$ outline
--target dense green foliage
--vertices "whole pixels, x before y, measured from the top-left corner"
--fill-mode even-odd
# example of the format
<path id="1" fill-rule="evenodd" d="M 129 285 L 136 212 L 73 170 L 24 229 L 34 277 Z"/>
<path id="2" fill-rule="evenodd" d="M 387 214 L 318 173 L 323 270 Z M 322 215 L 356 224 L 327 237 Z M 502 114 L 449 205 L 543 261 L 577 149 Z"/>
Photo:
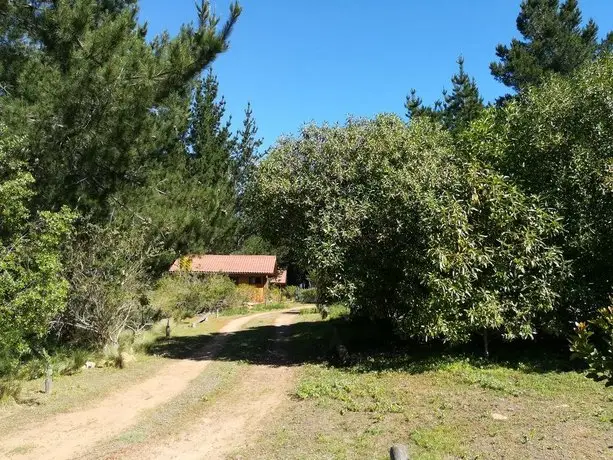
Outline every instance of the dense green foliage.
<path id="1" fill-rule="evenodd" d="M 436 101 L 433 107 L 422 106 L 422 99 L 418 97 L 414 88 L 407 97 L 405 104 L 406 114 L 409 119 L 420 116 L 427 116 L 432 119 L 440 122 L 446 128 L 452 132 L 457 132 L 467 127 L 468 124 L 477 118 L 483 110 L 484 106 L 477 86 L 475 80 L 468 75 L 464 69 L 464 60 L 461 56 L 458 60 L 458 73 L 453 76 L 451 80 L 452 84 L 452 91 L 449 95 L 446 90 L 443 93 L 443 101 Z"/>
<path id="2" fill-rule="evenodd" d="M 569 74 L 601 53 L 608 50 L 613 40 L 613 32 L 602 43 L 598 43 L 598 28 L 594 21 L 590 20 L 583 27 L 581 12 L 578 5 L 578 0 L 566 0 L 561 3 L 557 0 L 522 0 L 521 10 L 517 19 L 517 28 L 525 40 L 514 39 L 509 46 L 499 44 L 495 51 L 500 61 L 491 63 L 490 67 L 492 75 L 501 82 L 517 91 L 521 91 L 530 85 L 540 84 L 553 74 Z"/>
<path id="3" fill-rule="evenodd" d="M 34 214 L 29 209 L 30 202 L 34 197 L 34 181 L 25 164 L 18 159 L 23 152 L 23 139 L 8 136 L 4 127 L 0 125 L 0 240 L 1 244 L 0 269 L 0 359 L 9 368 L 25 353 L 42 350 L 34 350 L 45 336 L 52 320 L 63 309 L 68 291 L 68 284 L 62 273 L 61 249 L 70 232 L 74 216 L 66 207 L 58 212 L 41 211 Z M 7 372 L 11 369 L 0 369 Z"/>
<path id="4" fill-rule="evenodd" d="M 197 253 L 277 254 L 281 265 L 293 268 L 295 279 L 305 275 L 318 289 L 298 291 L 298 301 L 321 303 L 346 302 L 354 316 L 387 322 L 402 336 L 464 343 L 474 336 L 500 335 L 509 340 L 531 338 L 540 333 L 568 333 L 576 323 L 581 325 L 573 346 L 602 376 L 610 371 L 610 358 L 601 346 L 611 328 L 604 312 L 613 289 L 613 81 L 612 33 L 599 44 L 595 22 L 583 24 L 577 0 L 524 0 L 517 23 L 524 40 L 497 47 L 498 62 L 491 65 L 493 76 L 519 93 L 497 107 L 485 107 L 475 80 L 468 75 L 461 57 L 449 91 L 430 108 L 412 91 L 405 104 L 409 123 L 387 114 L 369 120 L 351 119 L 343 126 L 306 126 L 299 136 L 283 138 L 264 157 L 251 105 L 247 105 L 242 126 L 234 132 L 210 64 L 223 52 L 242 9 L 233 3 L 228 20 L 222 24 L 204 0 L 197 8 L 197 23 L 183 26 L 175 38 L 164 33 L 148 41 L 146 28 L 137 22 L 137 0 L 61 0 L 0 2 L 0 361 L 12 369 L 25 355 L 45 354 L 50 343 L 118 346 L 123 331 L 146 328 L 161 314 L 178 318 L 241 304 L 246 295 L 226 277 L 160 276 L 178 256 Z M 281 301 L 285 292 L 273 289 L 270 295 Z"/>
<path id="5" fill-rule="evenodd" d="M 228 20 L 222 24 L 205 0 L 197 8 L 197 23 L 183 26 L 175 38 L 164 33 L 150 40 L 137 20 L 138 9 L 136 0 L 106 1 L 91 0 L 27 1 L 0 2 L 0 120 L 2 124 L 2 251 L 2 345 L 17 358 L 39 344 L 52 332 L 56 338 L 98 346 L 117 342 L 124 328 L 138 329 L 149 323 L 155 310 L 147 305 L 145 295 L 151 282 L 180 254 L 199 251 L 230 251 L 236 248 L 236 209 L 238 189 L 234 175 L 239 156 L 246 171 L 256 160 L 259 144 L 252 139 L 257 130 L 250 110 L 240 144 L 222 122 L 223 102 L 217 103 L 217 83 L 211 73 L 200 82 L 200 73 L 228 48 L 228 40 L 242 9 L 233 3 Z M 240 148 L 251 149 L 245 160 Z"/>
<path id="6" fill-rule="evenodd" d="M 607 57 L 582 69 L 569 78 L 555 77 L 540 88 L 534 88 L 525 92 L 520 99 L 503 110 L 489 114 L 472 128 L 469 135 L 478 142 L 474 149 L 479 149 L 498 170 L 507 175 L 526 192 L 540 196 L 544 203 L 563 218 L 564 232 L 556 238 L 556 244 L 563 249 L 565 257 L 571 264 L 572 275 L 562 292 L 563 301 L 568 310 L 567 324 L 587 319 L 607 302 L 613 286 L 613 197 L 610 181 L 613 158 L 611 144 L 613 137 L 613 107 L 611 102 L 613 83 L 613 57 Z"/>
<path id="7" fill-rule="evenodd" d="M 613 385 L 613 307 L 608 307 L 600 310 L 595 318 L 591 320 L 587 323 L 583 322 L 577 323 L 575 334 L 572 338 L 571 343 L 571 350 L 575 356 L 584 359 L 589 367 L 590 376 L 598 380 L 606 380 L 609 385 Z"/>
<path id="8" fill-rule="evenodd" d="M 273 241 L 296 248 L 303 264 L 312 269 L 321 300 L 346 299 L 353 312 L 375 318 L 392 319 L 402 334 L 423 338 L 441 337 L 451 341 L 464 341 L 474 332 L 499 331 L 509 338 L 532 336 L 542 315 L 554 308 L 559 272 L 562 266 L 561 252 L 547 242 L 561 230 L 558 219 L 541 206 L 538 200 L 527 196 L 498 173 L 466 159 L 461 152 L 454 152 L 452 138 L 431 122 L 417 120 L 408 127 L 395 117 L 381 116 L 372 121 L 350 120 L 345 127 L 306 127 L 299 139 L 285 139 L 276 146 L 261 166 L 253 192 L 256 201 L 275 202 L 272 206 L 259 209 L 260 225 L 265 235 Z"/>
<path id="9" fill-rule="evenodd" d="M 154 306 L 161 309 L 165 315 L 172 317 L 178 320 L 190 317 L 203 313 L 208 313 L 234 307 L 240 307 L 246 299 L 230 278 L 222 275 L 216 275 L 204 277 L 187 273 L 180 273 L 163 277 L 152 295 L 151 301 Z"/>

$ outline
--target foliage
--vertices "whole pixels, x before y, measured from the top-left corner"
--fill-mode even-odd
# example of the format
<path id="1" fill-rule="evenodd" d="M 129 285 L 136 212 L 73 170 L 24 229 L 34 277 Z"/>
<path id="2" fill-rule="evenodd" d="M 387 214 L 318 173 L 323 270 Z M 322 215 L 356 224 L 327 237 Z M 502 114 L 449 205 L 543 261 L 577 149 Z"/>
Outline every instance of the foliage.
<path id="1" fill-rule="evenodd" d="M 289 300 L 297 300 L 298 287 L 289 285 L 284 288 L 285 297 Z"/>
<path id="2" fill-rule="evenodd" d="M 560 231 L 559 222 L 534 198 L 526 196 L 502 176 L 478 162 L 466 160 L 466 154 L 454 151 L 451 137 L 427 120 L 416 120 L 408 127 L 395 117 L 381 116 L 372 121 L 350 120 L 345 127 L 307 126 L 300 138 L 281 140 L 262 164 L 254 188 L 254 201 L 264 201 L 272 205 L 259 210 L 263 235 L 275 243 L 294 248 L 303 266 L 313 274 L 320 301 L 327 302 L 345 298 L 353 313 L 392 321 L 403 334 L 424 339 L 438 337 L 453 341 L 466 341 L 471 333 L 489 330 L 503 333 L 507 337 L 530 337 L 536 332 L 539 316 L 555 307 L 558 273 L 562 267 L 562 259 L 558 250 L 547 242 Z"/>
<path id="3" fill-rule="evenodd" d="M 156 290 L 152 293 L 151 303 L 159 308 L 168 316 L 178 320 L 194 316 L 201 313 L 211 312 L 241 305 L 245 299 L 241 294 L 232 280 L 225 275 L 215 275 L 203 277 L 197 274 L 185 273 L 177 273 L 162 278 L 159 282 Z"/>
<path id="4" fill-rule="evenodd" d="M 297 289 L 296 294 L 296 300 L 301 303 L 317 303 L 318 299 L 317 292 L 317 288 L 310 288 L 308 289 Z"/>
<path id="5" fill-rule="evenodd" d="M 453 86 L 451 94 L 443 90 L 443 101 L 437 101 L 433 107 L 424 107 L 414 88 L 406 99 L 405 105 L 407 118 L 411 119 L 420 116 L 427 116 L 432 119 L 441 122 L 445 128 L 453 132 L 457 132 L 467 127 L 470 122 L 478 118 L 484 107 L 483 102 L 474 78 L 470 78 L 464 69 L 464 60 L 461 56 L 457 61 L 459 66 L 458 73 L 453 76 L 451 80 Z"/>
<path id="6" fill-rule="evenodd" d="M 145 299 L 148 283 L 147 262 L 156 250 L 136 227 L 129 235 L 124 229 L 118 228 L 111 224 L 104 227 L 88 224 L 83 227 L 68 255 L 70 262 L 67 268 L 71 286 L 67 309 L 57 321 L 55 327 L 58 335 L 63 338 L 99 347 L 109 344 L 117 344 L 122 331 L 126 328 L 137 330 L 146 326 L 151 319 L 152 312 Z"/>
<path id="7" fill-rule="evenodd" d="M 613 307 L 608 307 L 600 310 L 597 317 L 587 323 L 582 322 L 576 324 L 575 334 L 571 340 L 571 350 L 575 357 L 583 359 L 589 366 L 588 376 L 600 380 L 606 380 L 609 385 L 613 385 Z"/>
<path id="8" fill-rule="evenodd" d="M 174 39 L 164 33 L 147 42 L 146 28 L 138 24 L 136 2 L 113 2 L 114 6 L 110 12 L 107 3 L 93 0 L 31 2 L 19 0 L 8 3 L 9 15 L 17 15 L 21 20 L 7 23 L 5 33 L 12 38 L 6 45 L 10 49 L 19 48 L 22 59 L 11 61 L 11 54 L 0 53 L 8 62 L 0 62 L 0 69 L 11 69 L 0 74 L 0 81 L 10 96 L 3 101 L 3 113 L 13 129 L 26 131 L 33 174 L 41 191 L 39 202 L 50 205 L 66 204 L 102 218 L 108 216 L 114 202 L 110 197 L 127 184 L 138 183 L 146 169 L 142 167 L 159 155 L 176 139 L 165 137 L 175 121 L 175 101 L 189 95 L 190 82 L 222 52 L 227 49 L 229 36 L 241 12 L 239 5 L 232 5 L 229 19 L 219 28 L 219 18 L 211 13 L 208 2 L 203 1 L 199 9 L 197 25 L 184 25 Z"/>
<path id="9" fill-rule="evenodd" d="M 33 189 L 34 181 L 25 164 L 18 159 L 24 140 L 7 135 L 6 128 L 0 125 L 0 319 L 0 354 L 2 361 L 15 363 L 22 355 L 39 348 L 48 332 L 51 320 L 65 308 L 68 284 L 63 275 L 63 266 L 61 260 L 61 250 L 72 229 L 74 214 L 64 207 L 58 212 L 41 211 L 35 214 L 29 211 L 29 205 L 35 194 Z"/>
<path id="10" fill-rule="evenodd" d="M 493 76 L 499 81 L 517 91 L 522 91 L 530 85 L 540 84 L 553 74 L 568 75 L 585 63 L 595 58 L 601 50 L 606 50 L 610 41 L 613 37 L 613 33 L 599 45 L 598 40 L 598 28 L 594 21 L 590 20 L 582 27 L 582 16 L 577 0 L 566 0 L 561 3 L 557 0 L 522 0 L 521 10 L 517 19 L 517 28 L 525 40 L 513 39 L 509 46 L 499 44 L 495 51 L 500 62 L 491 62 L 490 67 Z"/>
<path id="11" fill-rule="evenodd" d="M 484 158 L 520 187 L 524 192 L 540 196 L 545 206 L 554 210 L 563 220 L 564 232 L 556 237 L 555 244 L 563 249 L 565 259 L 570 262 L 571 275 L 561 293 L 567 313 L 559 316 L 564 328 L 569 328 L 575 322 L 594 316 L 595 312 L 606 305 L 613 285 L 613 190 L 611 186 L 613 123 L 613 57 L 608 56 L 582 69 L 570 77 L 554 77 L 541 87 L 526 90 L 520 99 L 502 110 L 490 113 L 476 124 L 468 135 L 473 139 L 470 153 Z"/>

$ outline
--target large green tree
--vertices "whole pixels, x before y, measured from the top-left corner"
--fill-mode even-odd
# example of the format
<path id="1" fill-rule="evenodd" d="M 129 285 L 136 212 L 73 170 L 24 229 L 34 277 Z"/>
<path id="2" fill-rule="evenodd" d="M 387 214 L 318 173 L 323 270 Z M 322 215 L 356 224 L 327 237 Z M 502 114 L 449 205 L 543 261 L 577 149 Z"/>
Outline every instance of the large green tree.
<path id="1" fill-rule="evenodd" d="M 115 320 L 132 311 L 139 294 L 161 252 L 186 248 L 214 239 L 199 223 L 205 215 L 207 225 L 222 214 L 224 203 L 234 201 L 229 168 L 225 178 L 229 191 L 222 192 L 210 185 L 219 171 L 185 153 L 193 86 L 203 70 L 228 48 L 230 35 L 242 9 L 233 3 L 228 20 L 222 24 L 205 0 L 197 6 L 197 23 L 183 26 L 174 38 L 165 32 L 148 41 L 146 27 L 139 25 L 137 2 L 133 0 L 67 0 L 37 1 L 15 0 L 0 2 L 0 116 L 9 130 L 25 139 L 21 157 L 35 180 L 35 193 L 27 205 L 33 216 L 40 209 L 60 210 L 65 205 L 81 213 L 71 251 L 65 261 L 70 285 L 68 307 L 56 325 L 65 336 L 75 336 L 75 329 L 88 331 L 87 341 L 116 340 L 117 332 Z"/>
<path id="2" fill-rule="evenodd" d="M 29 205 L 34 195 L 34 180 L 25 163 L 19 159 L 25 140 L 7 134 L 6 127 L 0 124 L 0 364 L 12 367 L 22 355 L 38 348 L 49 331 L 51 320 L 64 308 L 68 290 L 68 282 L 63 276 L 61 251 L 72 229 L 73 214 L 65 207 L 58 212 L 41 211 L 36 213 L 30 212 Z M 0 374 L 13 370 L 0 368 Z"/>
<path id="3" fill-rule="evenodd" d="M 593 60 L 601 50 L 609 48 L 613 35 L 612 33 L 600 44 L 598 40 L 598 28 L 593 19 L 583 24 L 581 11 L 577 0 L 566 0 L 561 3 L 557 0 L 522 0 L 517 21 L 517 28 L 524 40 L 513 39 L 510 45 L 499 44 L 495 49 L 499 62 L 492 62 L 490 66 L 492 74 L 497 80 L 518 92 L 528 86 L 542 83 L 551 74 L 568 74 L 587 62 Z"/>
<path id="4" fill-rule="evenodd" d="M 232 5 L 229 19 L 220 27 L 218 18 L 211 13 L 208 2 L 203 2 L 198 9 L 198 23 L 194 26 L 184 26 L 175 38 L 163 33 L 149 42 L 146 38 L 146 29 L 137 22 L 137 7 L 134 1 L 63 0 L 34 2 L 16 0 L 8 3 L 2 16 L 16 19 L 3 19 L 0 36 L 8 38 L 0 55 L 0 83 L 10 95 L 4 103 L 0 114 L 12 130 L 25 132 L 32 153 L 29 160 L 40 190 L 39 201 L 42 205 L 56 207 L 64 203 L 103 219 L 113 207 L 111 197 L 127 183 L 139 181 L 148 161 L 161 153 L 159 146 L 167 141 L 160 136 L 160 124 L 172 118 L 170 99 L 189 93 L 190 82 L 222 52 L 227 49 L 229 36 L 241 10 L 238 5 Z M 24 58 L 14 60 L 16 53 Z"/>
<path id="5" fill-rule="evenodd" d="M 564 232 L 556 242 L 564 251 L 565 257 L 571 264 L 572 276 L 565 285 L 563 300 L 568 310 L 565 326 L 589 318 L 600 308 L 607 306 L 613 287 L 613 192 L 611 179 L 613 168 L 613 105 L 613 57 L 606 56 L 576 72 L 571 77 L 555 76 L 539 87 L 533 87 L 524 91 L 521 98 L 499 111 L 488 113 L 484 120 L 474 126 L 473 139 L 479 139 L 473 152 L 480 151 L 486 159 L 527 193 L 537 195 L 563 219 Z"/>
<path id="6" fill-rule="evenodd" d="M 437 337 L 456 342 L 466 341 L 473 333 L 500 332 L 508 338 L 531 337 L 538 331 L 543 315 L 553 310 L 556 304 L 557 284 L 562 268 L 561 252 L 548 241 L 561 230 L 557 218 L 546 210 L 537 199 L 526 195 L 503 176 L 477 161 L 467 161 L 465 153 L 458 151 L 451 136 L 438 125 L 422 118 L 407 126 L 395 117 L 381 116 L 371 121 L 351 120 L 345 127 L 311 126 L 305 128 L 299 138 L 281 140 L 262 163 L 252 187 L 253 213 L 264 236 L 277 245 L 293 248 L 295 260 L 314 275 L 323 300 L 345 299 L 354 313 L 391 321 L 402 334 L 423 339 Z"/>

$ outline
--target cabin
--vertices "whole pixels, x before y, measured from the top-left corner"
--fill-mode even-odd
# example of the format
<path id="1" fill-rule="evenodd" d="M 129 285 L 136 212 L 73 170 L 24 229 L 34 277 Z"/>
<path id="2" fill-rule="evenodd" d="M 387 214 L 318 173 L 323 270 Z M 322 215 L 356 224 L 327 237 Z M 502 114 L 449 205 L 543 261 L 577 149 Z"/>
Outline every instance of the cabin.
<path id="1" fill-rule="evenodd" d="M 287 281 L 287 271 L 278 269 L 276 256 L 268 255 L 193 255 L 177 259 L 170 268 L 170 272 L 188 271 L 193 273 L 210 274 L 225 274 L 239 286 L 251 286 L 251 302 L 260 303 L 265 301 L 266 290 L 270 284 L 277 284 L 283 287 Z"/>

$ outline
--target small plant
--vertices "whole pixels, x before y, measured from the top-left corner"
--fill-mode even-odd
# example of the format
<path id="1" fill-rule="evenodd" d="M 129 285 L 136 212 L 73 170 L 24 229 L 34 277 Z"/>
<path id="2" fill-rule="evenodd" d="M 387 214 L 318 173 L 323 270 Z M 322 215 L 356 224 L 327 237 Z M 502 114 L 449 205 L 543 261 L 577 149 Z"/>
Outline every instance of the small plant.
<path id="1" fill-rule="evenodd" d="M 297 291 L 297 293 L 296 298 L 298 302 L 305 303 L 316 303 L 317 301 L 317 292 L 316 288 L 310 288 L 308 289 L 301 289 Z"/>
<path id="2" fill-rule="evenodd" d="M 0 403 L 7 401 L 13 400 L 17 400 L 21 392 L 21 383 L 19 380 L 10 378 L 0 379 Z"/>
<path id="3" fill-rule="evenodd" d="M 286 286 L 283 291 L 284 291 L 285 298 L 291 301 L 297 300 L 296 299 L 297 292 L 299 287 L 295 286 Z"/>
<path id="4" fill-rule="evenodd" d="M 571 340 L 571 349 L 574 358 L 582 358 L 588 365 L 588 377 L 593 378 L 599 381 L 606 380 L 608 385 L 613 385 L 613 306 L 601 309 L 598 316 L 587 323 L 582 322 L 576 324 L 575 335 Z"/>

